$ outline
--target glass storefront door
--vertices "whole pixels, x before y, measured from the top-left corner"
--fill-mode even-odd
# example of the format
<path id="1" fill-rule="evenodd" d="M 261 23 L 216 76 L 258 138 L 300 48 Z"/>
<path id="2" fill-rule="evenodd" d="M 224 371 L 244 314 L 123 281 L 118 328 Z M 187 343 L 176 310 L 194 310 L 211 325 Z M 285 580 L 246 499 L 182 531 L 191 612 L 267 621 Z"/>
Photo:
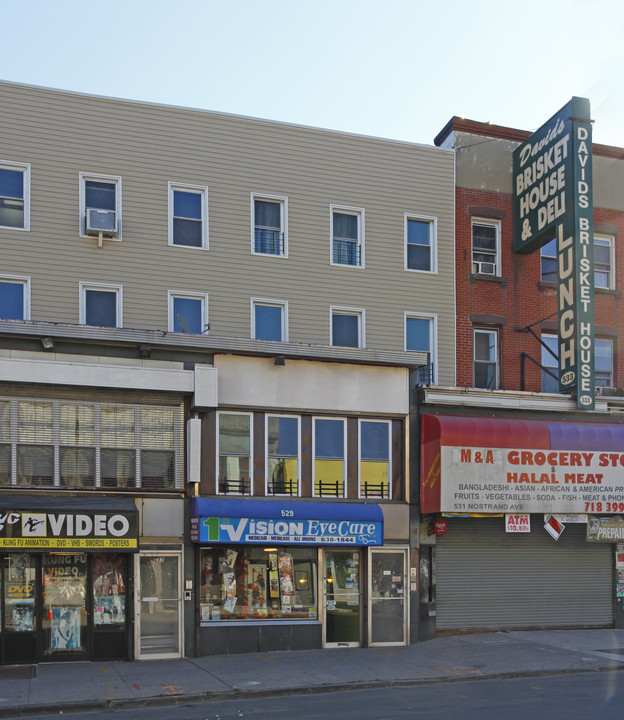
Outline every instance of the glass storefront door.
<path id="1" fill-rule="evenodd" d="M 161 552 L 145 552 L 138 555 L 136 576 L 138 580 L 137 597 L 137 639 L 136 646 L 138 659 L 174 658 L 182 656 L 182 632 L 181 579 L 181 553 L 165 551 Z"/>
<path id="2" fill-rule="evenodd" d="M 370 585 L 369 592 L 370 604 L 368 637 L 370 645 L 406 645 L 406 619 L 407 615 L 406 580 L 406 550 L 370 549 Z"/>
<path id="3" fill-rule="evenodd" d="M 42 633 L 42 655 L 45 660 L 62 659 L 87 659 L 87 554 L 48 554 L 43 556 L 42 568 L 43 602 Z"/>
<path id="4" fill-rule="evenodd" d="M 0 571 L 2 578 L 3 619 L 0 625 L 3 632 L 3 658 L 11 658 L 15 662 L 36 662 L 37 604 L 37 572 L 35 558 L 27 553 L 13 553 L 4 557 Z"/>
<path id="5" fill-rule="evenodd" d="M 360 552 L 324 550 L 324 646 L 331 647 L 360 646 L 360 607 L 361 603 L 360 586 Z"/>

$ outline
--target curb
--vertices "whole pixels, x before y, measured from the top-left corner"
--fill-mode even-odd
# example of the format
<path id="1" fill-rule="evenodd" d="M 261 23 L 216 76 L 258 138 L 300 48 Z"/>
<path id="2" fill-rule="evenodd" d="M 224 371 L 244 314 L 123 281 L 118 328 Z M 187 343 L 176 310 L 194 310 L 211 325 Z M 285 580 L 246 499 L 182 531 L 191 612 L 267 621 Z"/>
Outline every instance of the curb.
<path id="1" fill-rule="evenodd" d="M 134 707 L 138 708 L 143 707 L 188 705 L 227 700 L 261 698 L 294 695 L 308 695 L 391 687 L 406 687 L 420 685 L 523 678 L 531 678 L 617 671 L 624 671 L 624 666 L 508 672 L 483 675 L 441 676 L 425 678 L 389 680 L 383 681 L 357 681 L 282 689 L 252 690 L 247 691 L 237 688 L 230 691 L 210 691 L 202 693 L 150 696 L 142 698 L 126 698 L 38 704 L 24 704 L 0 708 L 0 718 L 24 717 L 48 714 L 59 714 L 105 710 L 120 710 Z"/>

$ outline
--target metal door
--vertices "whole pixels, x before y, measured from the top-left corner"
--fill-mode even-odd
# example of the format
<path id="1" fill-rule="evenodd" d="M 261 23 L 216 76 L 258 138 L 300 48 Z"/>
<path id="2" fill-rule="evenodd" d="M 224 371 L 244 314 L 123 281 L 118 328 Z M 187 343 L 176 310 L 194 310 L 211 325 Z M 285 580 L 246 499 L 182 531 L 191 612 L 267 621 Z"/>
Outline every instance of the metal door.
<path id="1" fill-rule="evenodd" d="M 181 577 L 182 553 L 175 551 L 151 551 L 138 554 L 135 561 L 136 595 L 136 659 L 154 659 L 177 658 L 182 656 L 182 599 Z"/>

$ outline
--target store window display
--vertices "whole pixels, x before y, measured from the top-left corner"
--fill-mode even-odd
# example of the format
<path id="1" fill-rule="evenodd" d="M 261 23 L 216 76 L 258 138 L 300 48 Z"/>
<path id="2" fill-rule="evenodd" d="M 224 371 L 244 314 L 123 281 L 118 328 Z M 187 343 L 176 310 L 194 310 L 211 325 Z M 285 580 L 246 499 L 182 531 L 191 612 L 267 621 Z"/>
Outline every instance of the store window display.
<path id="1" fill-rule="evenodd" d="M 303 620 L 317 620 L 317 551 L 313 548 L 297 548 L 285 546 L 281 548 L 267 548 L 244 545 L 203 547 L 200 554 L 201 604 L 201 623 L 205 624 L 216 621 L 234 620 L 238 621 L 270 619 Z"/>

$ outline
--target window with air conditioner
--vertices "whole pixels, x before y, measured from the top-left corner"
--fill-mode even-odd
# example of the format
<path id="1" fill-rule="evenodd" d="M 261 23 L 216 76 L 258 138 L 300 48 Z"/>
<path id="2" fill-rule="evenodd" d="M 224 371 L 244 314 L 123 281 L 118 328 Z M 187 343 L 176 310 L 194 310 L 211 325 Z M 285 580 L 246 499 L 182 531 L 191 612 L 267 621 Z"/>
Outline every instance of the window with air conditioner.
<path id="1" fill-rule="evenodd" d="M 100 236 L 119 241 L 121 240 L 121 177 L 80 173 L 80 236 Z"/>
<path id="2" fill-rule="evenodd" d="M 473 219 L 471 227 L 472 229 L 472 270 L 473 274 L 496 276 L 500 275 L 500 221 Z"/>

